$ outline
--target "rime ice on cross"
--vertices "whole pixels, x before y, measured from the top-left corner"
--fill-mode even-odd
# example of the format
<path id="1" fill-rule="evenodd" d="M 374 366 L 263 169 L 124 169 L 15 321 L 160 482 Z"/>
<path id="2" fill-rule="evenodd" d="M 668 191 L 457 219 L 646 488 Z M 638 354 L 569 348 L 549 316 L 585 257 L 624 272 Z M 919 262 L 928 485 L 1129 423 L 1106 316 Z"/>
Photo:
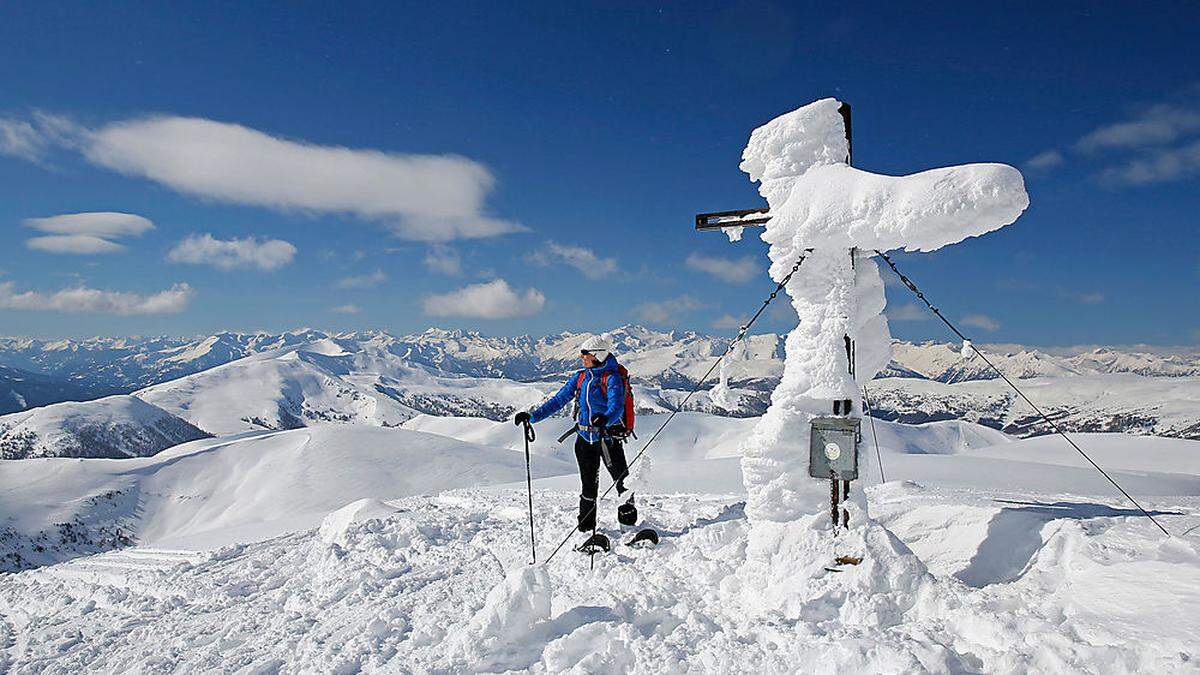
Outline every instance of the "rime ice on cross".
<path id="1" fill-rule="evenodd" d="M 771 277 L 780 283 L 805 249 L 813 249 L 786 288 L 801 322 L 787 337 L 784 372 L 768 409 L 744 444 L 742 466 L 749 497 L 746 511 L 755 520 L 785 521 L 826 508 L 827 488 L 807 475 L 809 426 L 813 417 L 830 414 L 833 400 L 851 399 L 854 413 L 861 412 L 860 386 L 874 377 L 890 360 L 890 334 L 883 312 L 885 301 L 879 270 L 869 256 L 877 250 L 929 251 L 998 229 L 1014 221 L 1029 204 L 1021 174 L 1010 165 L 975 164 L 935 169 L 906 176 L 884 176 L 849 166 L 849 144 L 838 100 L 822 99 L 779 117 L 753 131 L 740 165 L 759 186 L 772 214 L 761 239 L 770 244 Z M 846 335 L 855 341 L 853 376 L 845 341 Z"/>

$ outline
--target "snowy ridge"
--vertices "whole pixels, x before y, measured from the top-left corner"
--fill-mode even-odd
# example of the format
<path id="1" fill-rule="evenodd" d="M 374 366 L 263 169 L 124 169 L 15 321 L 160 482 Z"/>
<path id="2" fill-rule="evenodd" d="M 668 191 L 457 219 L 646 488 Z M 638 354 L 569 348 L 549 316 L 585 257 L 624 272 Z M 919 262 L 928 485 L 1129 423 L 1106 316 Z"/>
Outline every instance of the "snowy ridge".
<path id="1" fill-rule="evenodd" d="M 444 376 L 392 359 L 386 351 L 370 348 L 355 353 L 330 351 L 330 342 L 322 341 L 296 349 L 270 351 L 240 359 L 209 370 L 141 390 L 133 395 L 181 416 L 200 427 L 220 434 L 261 429 L 291 429 L 324 424 L 361 424 L 393 427 L 418 414 L 457 414 L 499 419 L 510 418 L 518 408 L 527 408 L 542 400 L 553 385 L 520 383 L 502 379 Z"/>
<path id="2" fill-rule="evenodd" d="M 108 458 L 140 457 L 152 455 L 172 446 L 205 437 L 210 435 L 183 419 L 133 396 L 112 396 L 83 403 L 58 403 L 24 412 L 0 416 L 0 459 L 19 459 L 43 457 Z"/>

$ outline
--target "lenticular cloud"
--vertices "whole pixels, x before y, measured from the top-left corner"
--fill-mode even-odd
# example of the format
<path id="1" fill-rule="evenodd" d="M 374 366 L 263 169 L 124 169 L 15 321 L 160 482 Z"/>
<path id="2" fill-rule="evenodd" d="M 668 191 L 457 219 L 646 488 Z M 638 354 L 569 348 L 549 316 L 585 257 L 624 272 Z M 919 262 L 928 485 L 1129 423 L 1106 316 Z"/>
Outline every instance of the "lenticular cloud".
<path id="1" fill-rule="evenodd" d="M 228 202 L 288 210 L 347 213 L 381 222 L 400 237 L 425 242 L 488 237 L 526 230 L 520 224 L 488 215 L 484 204 L 496 181 L 490 170 L 479 162 L 454 154 L 406 154 L 323 145 L 285 139 L 240 125 L 200 118 L 157 116 L 112 123 L 94 130 L 76 130 L 77 145 L 90 162 L 127 174 L 144 177 L 187 194 Z"/>

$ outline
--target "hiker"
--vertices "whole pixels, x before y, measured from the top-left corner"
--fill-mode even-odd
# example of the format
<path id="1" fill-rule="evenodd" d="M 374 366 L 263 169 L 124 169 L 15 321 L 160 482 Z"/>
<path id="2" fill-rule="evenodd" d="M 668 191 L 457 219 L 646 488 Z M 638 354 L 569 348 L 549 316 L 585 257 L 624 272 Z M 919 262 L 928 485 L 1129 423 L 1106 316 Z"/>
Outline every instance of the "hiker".
<path id="1" fill-rule="evenodd" d="M 536 423 L 554 414 L 573 400 L 577 409 L 575 451 L 582 485 L 577 522 L 579 532 L 591 531 L 595 526 L 600 463 L 604 462 L 620 496 L 628 490 L 624 483 L 629 473 L 622 440 L 630 430 L 626 428 L 625 421 L 633 410 L 626 411 L 628 374 L 617 362 L 609 344 L 597 335 L 586 340 L 579 348 L 583 369 L 574 374 L 554 396 L 540 406 L 528 412 L 523 411 L 516 414 L 514 424 Z M 638 519 L 633 495 L 630 491 L 629 498 L 618 506 L 618 521 L 623 525 L 634 525 Z"/>

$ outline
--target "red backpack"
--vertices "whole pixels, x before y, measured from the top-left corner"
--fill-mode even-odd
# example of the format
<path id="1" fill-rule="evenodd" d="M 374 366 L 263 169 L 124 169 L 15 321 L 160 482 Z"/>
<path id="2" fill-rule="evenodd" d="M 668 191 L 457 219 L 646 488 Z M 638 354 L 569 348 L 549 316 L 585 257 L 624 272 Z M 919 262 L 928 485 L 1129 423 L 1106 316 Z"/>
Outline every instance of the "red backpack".
<path id="1" fill-rule="evenodd" d="M 617 364 L 617 370 L 624 383 L 624 409 L 622 417 L 622 423 L 627 431 L 632 432 L 635 424 L 635 408 L 632 388 L 628 371 L 623 365 Z M 602 375 L 600 383 L 602 392 L 607 397 L 607 383 L 609 372 Z M 576 384 L 577 390 L 583 386 L 585 371 L 580 371 Z"/>

